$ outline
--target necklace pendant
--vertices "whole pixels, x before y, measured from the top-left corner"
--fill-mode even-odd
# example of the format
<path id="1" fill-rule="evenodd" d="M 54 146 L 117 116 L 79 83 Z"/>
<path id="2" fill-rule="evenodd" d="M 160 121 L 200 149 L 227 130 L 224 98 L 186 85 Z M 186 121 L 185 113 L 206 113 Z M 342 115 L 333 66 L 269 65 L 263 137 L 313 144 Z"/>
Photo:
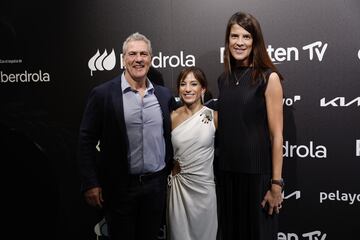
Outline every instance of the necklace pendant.
<path id="1" fill-rule="evenodd" d="M 238 86 L 240 81 L 241 81 L 244 76 L 246 75 L 250 68 L 248 68 L 240 75 L 239 79 L 236 75 L 236 73 L 234 73 L 234 77 L 236 81 L 235 80 L 235 85 Z"/>

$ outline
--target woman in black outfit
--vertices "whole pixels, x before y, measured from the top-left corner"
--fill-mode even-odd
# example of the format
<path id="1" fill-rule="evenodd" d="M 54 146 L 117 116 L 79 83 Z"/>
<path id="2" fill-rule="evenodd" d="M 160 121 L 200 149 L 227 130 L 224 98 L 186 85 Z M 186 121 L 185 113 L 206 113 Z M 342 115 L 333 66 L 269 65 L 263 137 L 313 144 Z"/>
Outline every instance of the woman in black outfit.
<path id="1" fill-rule="evenodd" d="M 268 56 L 259 23 L 251 14 L 236 12 L 229 20 L 226 29 L 224 63 L 225 71 L 218 79 L 219 89 L 219 125 L 218 134 L 219 158 L 219 174 L 218 178 L 219 188 L 220 216 L 220 235 L 223 240 L 243 239 L 248 240 L 260 240 L 277 239 L 278 223 L 278 214 L 281 208 L 283 183 L 282 172 L 283 156 L 282 152 L 283 136 L 283 107 L 282 103 L 283 95 L 281 82 L 282 77 L 273 64 Z"/>

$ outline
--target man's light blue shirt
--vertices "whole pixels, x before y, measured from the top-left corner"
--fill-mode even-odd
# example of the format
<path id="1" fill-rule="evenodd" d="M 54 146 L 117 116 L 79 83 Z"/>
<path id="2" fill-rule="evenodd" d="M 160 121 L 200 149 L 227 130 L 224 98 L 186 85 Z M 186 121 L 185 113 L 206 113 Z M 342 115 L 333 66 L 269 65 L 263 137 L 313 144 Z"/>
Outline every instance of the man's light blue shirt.
<path id="1" fill-rule="evenodd" d="M 162 111 L 161 110 L 160 105 L 154 93 L 155 90 L 151 82 L 147 78 L 147 87 L 143 98 L 138 91 L 131 88 L 123 73 L 120 81 L 123 94 L 123 100 L 125 121 L 129 143 L 128 160 L 131 174 L 138 174 L 152 172 L 157 172 L 165 167 L 165 146 Z"/>

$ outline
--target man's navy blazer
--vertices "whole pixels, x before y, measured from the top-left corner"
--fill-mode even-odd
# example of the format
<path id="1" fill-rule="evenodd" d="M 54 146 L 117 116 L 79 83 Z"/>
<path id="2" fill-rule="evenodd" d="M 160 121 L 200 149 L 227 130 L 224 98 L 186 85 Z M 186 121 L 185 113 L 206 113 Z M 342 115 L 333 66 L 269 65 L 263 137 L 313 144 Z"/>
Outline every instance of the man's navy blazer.
<path id="1" fill-rule="evenodd" d="M 129 177 L 128 152 L 128 140 L 124 116 L 124 111 L 121 84 L 121 74 L 119 76 L 94 88 L 91 92 L 84 112 L 80 127 L 78 151 L 78 161 L 81 180 L 81 187 L 83 191 L 96 186 L 102 186 L 104 195 L 109 197 L 115 189 L 122 189 L 127 186 Z M 163 117 L 163 125 L 166 148 L 166 154 L 165 161 L 169 172 L 172 160 L 171 129 L 171 124 L 170 113 L 174 104 L 174 99 L 169 89 L 159 85 L 153 84 L 154 88 L 154 93 L 157 98 L 161 108 Z M 100 140 L 100 152 L 95 148 Z"/>

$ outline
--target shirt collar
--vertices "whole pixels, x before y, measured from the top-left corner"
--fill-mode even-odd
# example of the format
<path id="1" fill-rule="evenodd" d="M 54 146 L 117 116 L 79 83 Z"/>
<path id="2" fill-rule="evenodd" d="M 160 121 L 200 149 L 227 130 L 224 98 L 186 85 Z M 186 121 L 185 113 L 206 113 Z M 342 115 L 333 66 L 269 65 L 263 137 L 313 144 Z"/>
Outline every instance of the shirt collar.
<path id="1" fill-rule="evenodd" d="M 126 79 L 125 76 L 125 71 L 124 71 L 121 76 L 121 88 L 124 94 L 125 93 L 131 91 L 132 91 L 132 89 L 130 85 Z M 154 91 L 155 90 L 153 84 L 149 80 L 147 77 L 146 81 L 147 89 L 146 87 L 147 93 L 153 93 Z"/>

